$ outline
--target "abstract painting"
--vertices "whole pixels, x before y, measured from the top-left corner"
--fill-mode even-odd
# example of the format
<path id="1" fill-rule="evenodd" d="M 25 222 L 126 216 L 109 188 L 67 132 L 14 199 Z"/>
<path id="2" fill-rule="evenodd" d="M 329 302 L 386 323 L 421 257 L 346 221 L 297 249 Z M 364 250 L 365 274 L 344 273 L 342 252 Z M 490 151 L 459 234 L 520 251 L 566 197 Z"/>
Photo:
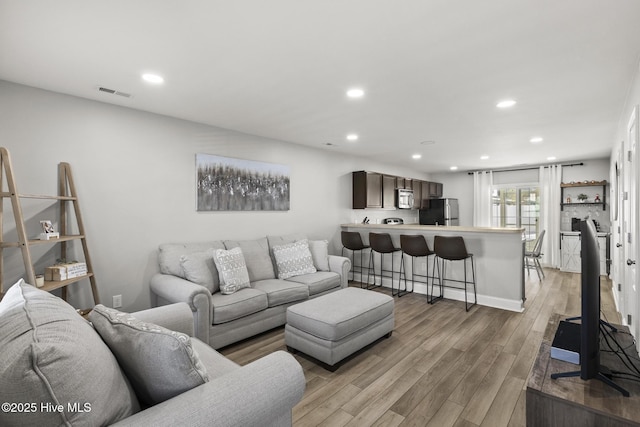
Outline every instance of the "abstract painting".
<path id="1" fill-rule="evenodd" d="M 196 169 L 197 211 L 284 211 L 290 209 L 290 171 L 288 166 L 277 164 L 203 154 L 196 154 Z"/>

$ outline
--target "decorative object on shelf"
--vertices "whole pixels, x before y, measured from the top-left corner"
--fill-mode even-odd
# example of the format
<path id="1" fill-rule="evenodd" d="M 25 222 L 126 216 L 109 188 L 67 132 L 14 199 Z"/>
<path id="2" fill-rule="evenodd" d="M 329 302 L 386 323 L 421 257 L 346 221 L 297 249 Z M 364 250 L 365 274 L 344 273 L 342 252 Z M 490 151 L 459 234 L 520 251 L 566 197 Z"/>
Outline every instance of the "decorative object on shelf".
<path id="1" fill-rule="evenodd" d="M 76 262 L 56 264 L 56 265 L 46 268 L 45 273 L 45 280 L 50 281 L 61 281 L 75 278 L 80 277 L 87 275 L 87 267 L 86 263 L 76 261 Z"/>
<path id="2" fill-rule="evenodd" d="M 48 240 L 55 239 L 59 238 L 59 232 L 55 232 L 54 228 L 51 221 L 49 220 L 42 220 L 44 221 L 40 221 L 43 231 L 39 236 L 39 240 Z"/>
<path id="3" fill-rule="evenodd" d="M 577 197 L 580 202 L 585 202 L 588 198 L 589 197 L 585 194 L 583 193 L 579 193 Z"/>
<path id="4" fill-rule="evenodd" d="M 231 158 L 205 154 L 196 154 L 196 179 L 197 211 L 282 211 L 290 209 L 290 166 Z"/>
<path id="5" fill-rule="evenodd" d="M 596 194 L 594 200 L 595 203 L 600 203 L 601 201 L 599 194 Z"/>
<path id="6" fill-rule="evenodd" d="M 566 203 L 571 203 L 572 200 L 571 197 L 567 197 L 566 199 Z"/>
<path id="7" fill-rule="evenodd" d="M 44 286 L 44 280 L 45 282 L 44 275 L 36 275 L 36 287 L 40 288 L 40 287 Z"/>

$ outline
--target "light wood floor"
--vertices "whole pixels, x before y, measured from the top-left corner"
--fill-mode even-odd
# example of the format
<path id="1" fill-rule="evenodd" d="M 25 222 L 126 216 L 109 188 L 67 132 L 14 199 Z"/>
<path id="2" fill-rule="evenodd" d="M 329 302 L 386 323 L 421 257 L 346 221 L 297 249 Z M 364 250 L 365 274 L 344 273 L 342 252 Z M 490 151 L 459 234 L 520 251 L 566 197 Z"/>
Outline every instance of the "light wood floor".
<path id="1" fill-rule="evenodd" d="M 299 354 L 294 355 L 304 368 L 307 386 L 303 399 L 293 410 L 294 426 L 525 426 L 525 394 L 526 380 L 541 342 L 542 336 L 552 313 L 580 315 L 580 275 L 545 268 L 546 277 L 540 284 L 534 271 L 526 279 L 526 300 L 524 313 L 515 313 L 476 305 L 467 314 L 463 302 L 444 300 L 429 306 L 424 295 L 411 294 L 395 299 L 395 329 L 390 339 L 385 339 L 348 361 L 333 373 L 325 370 Z M 242 365 L 277 350 L 285 350 L 283 327 L 221 350 L 224 355 Z M 602 310 L 605 318 L 612 323 L 621 324 L 613 302 L 610 281 L 602 279 Z"/>

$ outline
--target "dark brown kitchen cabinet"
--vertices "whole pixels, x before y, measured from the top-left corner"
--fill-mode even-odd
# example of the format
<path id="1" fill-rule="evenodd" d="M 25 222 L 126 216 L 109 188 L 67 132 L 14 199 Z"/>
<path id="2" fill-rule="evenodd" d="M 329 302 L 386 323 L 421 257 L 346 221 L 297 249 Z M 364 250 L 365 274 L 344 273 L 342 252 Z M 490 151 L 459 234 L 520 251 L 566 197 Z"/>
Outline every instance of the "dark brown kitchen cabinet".
<path id="1" fill-rule="evenodd" d="M 420 209 L 422 205 L 422 199 L 423 187 L 424 181 L 414 179 L 412 188 L 414 197 L 414 203 L 413 208 L 416 209 Z"/>
<path id="2" fill-rule="evenodd" d="M 378 208 L 392 208 L 396 207 L 396 189 L 408 189 L 413 190 L 414 196 L 414 209 L 425 209 L 429 207 L 429 200 L 435 198 L 441 198 L 443 194 L 443 184 L 439 183 L 410 178 L 399 177 L 375 172 L 363 171 L 356 171 L 352 173 L 352 197 L 353 209 Z"/>
<path id="3" fill-rule="evenodd" d="M 421 193 L 420 204 L 419 208 L 422 209 L 429 209 L 430 189 L 431 182 L 425 181 L 423 181 L 421 187 L 422 191 Z"/>
<path id="4" fill-rule="evenodd" d="M 433 182 L 429 182 L 429 197 L 432 198 L 441 198 L 443 195 L 443 184 L 441 183 Z"/>
<path id="5" fill-rule="evenodd" d="M 383 175 L 382 180 L 382 208 L 392 208 L 396 206 L 395 200 L 396 190 L 396 176 Z"/>
<path id="6" fill-rule="evenodd" d="M 383 204 L 383 175 L 379 173 L 363 171 L 357 171 L 352 173 L 352 199 L 353 209 L 376 208 L 382 208 Z"/>

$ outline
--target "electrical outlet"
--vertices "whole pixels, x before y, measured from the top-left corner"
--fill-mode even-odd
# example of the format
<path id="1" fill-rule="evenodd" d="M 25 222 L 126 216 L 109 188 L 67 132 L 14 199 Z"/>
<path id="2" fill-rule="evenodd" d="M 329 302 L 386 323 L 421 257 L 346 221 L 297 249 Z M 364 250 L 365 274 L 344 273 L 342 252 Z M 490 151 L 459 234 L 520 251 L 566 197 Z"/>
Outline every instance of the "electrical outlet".
<path id="1" fill-rule="evenodd" d="M 113 308 L 121 308 L 122 306 L 122 295 L 114 295 L 113 298 Z"/>

